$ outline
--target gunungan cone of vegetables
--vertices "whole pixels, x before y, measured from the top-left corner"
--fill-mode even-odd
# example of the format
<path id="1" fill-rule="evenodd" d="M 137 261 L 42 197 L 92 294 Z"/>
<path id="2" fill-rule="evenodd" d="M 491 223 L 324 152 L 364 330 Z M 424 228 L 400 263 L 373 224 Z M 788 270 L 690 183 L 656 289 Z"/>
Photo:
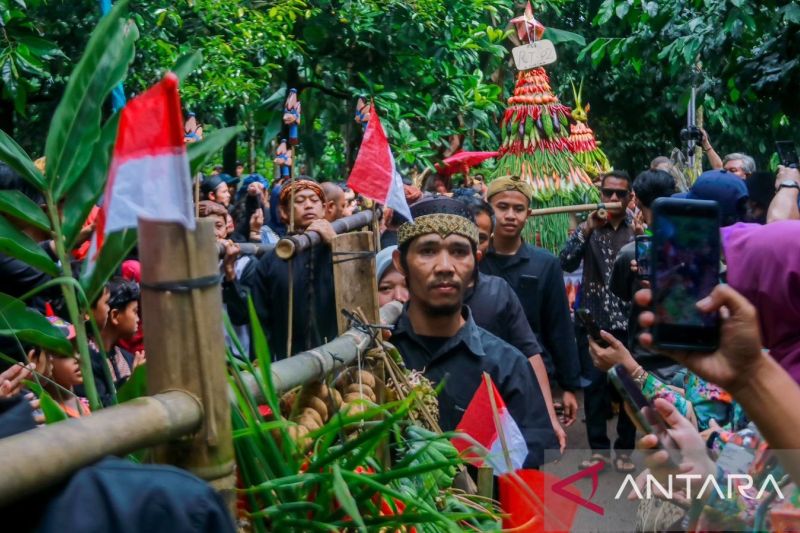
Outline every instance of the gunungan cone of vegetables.
<path id="1" fill-rule="evenodd" d="M 573 82 L 572 87 L 575 105 L 571 115 L 575 122 L 570 124 L 570 135 L 567 141 L 570 149 L 578 162 L 591 178 L 596 179 L 602 174 L 611 171 L 612 167 L 606 155 L 599 146 L 593 131 L 588 125 L 588 115 L 590 108 L 589 104 L 583 105 L 582 98 L 583 81 L 581 81 L 580 87 L 577 91 Z"/>
<path id="2" fill-rule="evenodd" d="M 598 194 L 590 178 L 571 152 L 568 140 L 570 128 L 571 109 L 561 103 L 552 91 L 549 78 L 543 67 L 518 72 L 514 95 L 508 99 L 508 105 L 500 125 L 502 142 L 499 152 L 498 163 L 492 178 L 510 175 L 519 176 L 532 186 L 534 193 L 532 208 L 555 207 L 597 201 Z M 529 242 L 536 243 L 557 253 L 569 234 L 569 215 L 560 214 L 541 217 L 530 217 L 522 236 Z"/>

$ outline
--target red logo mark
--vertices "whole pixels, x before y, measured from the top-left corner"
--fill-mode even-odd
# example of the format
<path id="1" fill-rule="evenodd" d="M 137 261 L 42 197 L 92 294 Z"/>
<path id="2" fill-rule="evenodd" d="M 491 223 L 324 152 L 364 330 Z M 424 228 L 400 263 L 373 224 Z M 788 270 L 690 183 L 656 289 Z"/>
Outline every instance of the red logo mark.
<path id="1" fill-rule="evenodd" d="M 592 466 L 556 482 L 552 486 L 552 491 L 561 496 L 602 516 L 604 515 L 604 509 L 598 505 L 590 501 L 597 491 L 599 480 L 599 473 L 604 467 L 603 462 L 598 462 Z M 564 489 L 586 476 L 591 476 L 592 480 L 592 491 L 588 499 L 585 499 L 580 496 Z"/>

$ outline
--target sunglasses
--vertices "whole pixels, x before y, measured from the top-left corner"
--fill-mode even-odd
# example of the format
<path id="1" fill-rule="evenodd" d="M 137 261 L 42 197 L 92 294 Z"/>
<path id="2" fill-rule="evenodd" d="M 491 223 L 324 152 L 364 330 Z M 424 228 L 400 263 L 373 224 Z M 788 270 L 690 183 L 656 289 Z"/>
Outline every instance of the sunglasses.
<path id="1" fill-rule="evenodd" d="M 625 197 L 629 194 L 628 190 L 613 189 L 605 188 L 601 188 L 601 192 L 604 197 L 611 198 L 615 193 L 617 197 L 621 199 Z"/>

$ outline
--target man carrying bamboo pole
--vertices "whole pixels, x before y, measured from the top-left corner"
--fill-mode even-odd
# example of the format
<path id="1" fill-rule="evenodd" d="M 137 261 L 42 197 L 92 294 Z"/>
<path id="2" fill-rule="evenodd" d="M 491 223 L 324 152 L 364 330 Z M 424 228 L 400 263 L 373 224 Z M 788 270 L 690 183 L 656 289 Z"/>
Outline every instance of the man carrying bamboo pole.
<path id="1" fill-rule="evenodd" d="M 563 391 L 562 400 L 565 425 L 569 426 L 576 418 L 578 405 L 574 392 L 580 388 L 580 366 L 573 328 L 559 261 L 552 253 L 523 241 L 521 235 L 527 220 L 533 191 L 530 185 L 516 177 L 495 178 L 488 186 L 488 199 L 494 210 L 496 219 L 490 244 L 480 265 L 481 272 L 501 277 L 509 283 L 522 304 L 527 320 L 543 347 L 542 355 L 551 382 L 556 381 Z"/>
<path id="2" fill-rule="evenodd" d="M 309 180 L 297 180 L 291 184 L 286 183 L 281 191 L 279 209 L 283 221 L 288 221 L 293 208 L 296 231 L 316 231 L 327 246 L 312 247 L 299 253 L 289 262 L 279 258 L 273 251 L 247 266 L 242 276 L 242 285 L 251 291 L 255 308 L 263 328 L 267 335 L 273 359 L 279 360 L 298 352 L 311 349 L 335 338 L 338 332 L 334 287 L 332 254 L 328 245 L 336 235 L 333 228 L 324 218 L 325 195 L 318 184 Z M 242 300 L 224 291 L 225 300 L 229 308 L 242 305 Z M 247 317 L 246 308 L 244 312 L 231 312 L 231 319 L 238 324 L 234 317 Z M 290 334 L 292 339 L 292 353 L 287 353 L 287 341 Z M 294 204 L 289 204 L 294 189 Z M 290 284 L 290 267 L 293 280 Z M 291 321 L 289 315 L 290 307 L 292 311 Z"/>
<path id="3" fill-rule="evenodd" d="M 446 431 L 455 429 L 481 381 L 483 372 L 489 373 L 525 438 L 528 449 L 525 467 L 540 466 L 544 460 L 544 450 L 557 448 L 557 444 L 543 396 L 528 360 L 520 351 L 475 324 L 470 310 L 463 302 L 465 291 L 478 275 L 477 266 L 478 232 L 464 204 L 448 198 L 439 198 L 412 205 L 413 223 L 405 223 L 398 230 L 399 247 L 392 258 L 396 269 L 405 275 L 409 292 L 409 301 L 392 335 L 392 342 L 398 347 L 408 368 L 421 370 L 435 383 L 444 383 L 439 399 L 440 425 Z"/>

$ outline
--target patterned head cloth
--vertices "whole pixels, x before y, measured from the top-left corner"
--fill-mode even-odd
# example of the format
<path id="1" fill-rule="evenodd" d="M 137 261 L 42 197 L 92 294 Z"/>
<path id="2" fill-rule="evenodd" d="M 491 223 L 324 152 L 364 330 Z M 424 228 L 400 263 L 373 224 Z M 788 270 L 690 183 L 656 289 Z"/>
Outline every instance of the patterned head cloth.
<path id="1" fill-rule="evenodd" d="M 282 188 L 280 194 L 280 199 L 279 201 L 282 206 L 288 205 L 292 189 L 294 189 L 295 194 L 303 190 L 308 189 L 312 190 L 319 198 L 323 202 L 325 202 L 325 196 L 320 186 L 316 182 L 309 180 L 297 180 L 292 184 L 287 182 Z"/>
<path id="2" fill-rule="evenodd" d="M 507 176 L 494 179 L 488 186 L 487 199 L 489 199 L 496 194 L 507 191 L 516 191 L 521 193 L 527 198 L 529 203 L 532 199 L 533 195 L 533 189 L 529 184 L 517 176 Z"/>
<path id="3" fill-rule="evenodd" d="M 414 219 L 413 222 L 405 222 L 398 230 L 398 242 L 400 246 L 423 235 L 435 233 L 444 238 L 453 234 L 463 236 L 477 246 L 478 242 L 478 227 L 474 224 L 472 215 L 463 203 L 447 197 L 435 197 L 424 199 L 411 206 L 411 212 Z"/>

